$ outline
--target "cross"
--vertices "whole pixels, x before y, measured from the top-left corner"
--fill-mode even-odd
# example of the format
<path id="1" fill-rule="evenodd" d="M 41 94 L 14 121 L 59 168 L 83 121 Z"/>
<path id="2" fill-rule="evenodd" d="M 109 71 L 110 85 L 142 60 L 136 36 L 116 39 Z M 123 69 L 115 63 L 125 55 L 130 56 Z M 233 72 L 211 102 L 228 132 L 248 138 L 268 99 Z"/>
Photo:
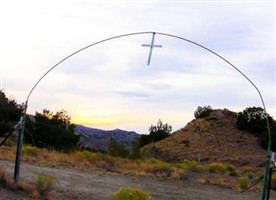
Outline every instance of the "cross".
<path id="1" fill-rule="evenodd" d="M 152 53 L 153 47 L 157 47 L 161 48 L 163 46 L 161 45 L 154 45 L 155 33 L 154 31 L 152 38 L 151 44 L 142 44 L 142 47 L 150 47 L 150 50 L 148 60 L 147 65 L 151 65 L 150 64 Z"/>

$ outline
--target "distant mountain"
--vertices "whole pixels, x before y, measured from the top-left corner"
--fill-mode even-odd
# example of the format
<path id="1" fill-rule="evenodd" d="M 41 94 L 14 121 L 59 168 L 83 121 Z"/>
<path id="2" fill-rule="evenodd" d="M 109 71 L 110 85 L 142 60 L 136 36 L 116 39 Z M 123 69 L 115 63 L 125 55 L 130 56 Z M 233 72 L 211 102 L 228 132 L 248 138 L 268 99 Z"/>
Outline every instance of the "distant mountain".
<path id="1" fill-rule="evenodd" d="M 80 125 L 76 125 L 75 133 L 80 136 L 80 143 L 81 147 L 89 149 L 96 151 L 103 151 L 107 152 L 109 143 L 111 137 L 117 141 L 118 142 L 123 143 L 126 147 L 130 149 L 132 140 L 139 138 L 140 136 L 139 134 L 133 131 L 127 131 L 118 129 L 112 130 L 107 130 L 109 131 L 93 128 L 87 127 Z"/>

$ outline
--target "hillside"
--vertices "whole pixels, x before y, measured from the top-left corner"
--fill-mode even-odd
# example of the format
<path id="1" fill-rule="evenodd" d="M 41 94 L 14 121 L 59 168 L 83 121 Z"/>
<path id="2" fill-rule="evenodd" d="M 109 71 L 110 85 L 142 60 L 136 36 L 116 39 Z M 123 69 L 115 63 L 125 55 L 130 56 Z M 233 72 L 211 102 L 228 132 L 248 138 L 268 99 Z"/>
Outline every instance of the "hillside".
<path id="1" fill-rule="evenodd" d="M 84 127 L 86 126 L 77 125 L 75 130 L 76 134 L 80 135 L 80 143 L 81 147 L 92 150 L 97 151 L 102 151 L 107 152 L 108 150 L 108 145 L 111 137 L 117 141 L 117 142 L 122 143 L 128 148 L 130 148 L 132 140 L 133 140 L 139 137 L 139 134 L 135 132 L 131 131 L 126 131 L 118 129 L 108 131 L 94 128 Z"/>
<path id="2" fill-rule="evenodd" d="M 262 164 L 266 158 L 266 152 L 259 145 L 256 137 L 245 131 L 241 131 L 237 129 L 235 124 L 237 118 L 237 114 L 231 111 L 225 109 L 223 110 L 217 109 L 219 110 L 213 110 L 209 117 L 193 120 L 182 129 L 174 133 L 169 137 L 158 142 L 147 145 L 142 150 L 145 154 L 146 157 L 155 157 L 162 160 L 169 161 L 181 161 L 186 159 L 191 160 L 196 160 L 200 159 L 201 163 L 220 162 L 232 164 L 238 166 L 249 165 L 253 167 L 256 167 Z"/>

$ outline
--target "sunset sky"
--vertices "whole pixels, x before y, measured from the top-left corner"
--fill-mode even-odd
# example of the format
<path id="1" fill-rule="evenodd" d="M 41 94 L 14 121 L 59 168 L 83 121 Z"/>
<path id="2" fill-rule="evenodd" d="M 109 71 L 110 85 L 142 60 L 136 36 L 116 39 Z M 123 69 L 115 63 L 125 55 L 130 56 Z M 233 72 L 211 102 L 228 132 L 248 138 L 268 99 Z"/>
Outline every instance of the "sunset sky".
<path id="1" fill-rule="evenodd" d="M 25 101 L 32 87 L 43 74 L 61 60 L 72 53 L 90 44 L 112 37 L 128 33 L 145 32 L 160 32 L 174 35 L 194 41 L 210 49 L 224 57 L 246 74 L 259 89 L 262 94 L 269 114 L 275 118 L 275 5 L 274 1 L 141 1 L 76 1 L 68 0 L 44 1 L 40 0 L 30 1 L 0 0 L 0 55 L 1 87 L 7 96 L 20 103 Z M 151 64 L 146 66 L 150 48 L 140 46 L 144 44 L 150 44 L 153 34 L 140 34 L 107 41 L 89 48 L 77 54 L 58 66 L 45 77 L 34 90 L 29 100 L 28 113 L 42 112 L 45 107 L 53 111 L 66 110 L 74 123 L 107 130 L 117 128 L 135 131 L 139 133 L 148 133 L 148 127 L 152 124 L 156 124 L 159 119 L 172 125 L 173 130 L 178 130 L 194 118 L 193 114 L 198 106 L 210 105 L 214 108 L 226 108 L 238 112 L 250 106 L 262 106 L 260 98 L 254 87 L 227 63 L 205 50 L 182 40 L 158 34 L 155 37 L 155 43 L 163 48 L 153 48 Z"/>

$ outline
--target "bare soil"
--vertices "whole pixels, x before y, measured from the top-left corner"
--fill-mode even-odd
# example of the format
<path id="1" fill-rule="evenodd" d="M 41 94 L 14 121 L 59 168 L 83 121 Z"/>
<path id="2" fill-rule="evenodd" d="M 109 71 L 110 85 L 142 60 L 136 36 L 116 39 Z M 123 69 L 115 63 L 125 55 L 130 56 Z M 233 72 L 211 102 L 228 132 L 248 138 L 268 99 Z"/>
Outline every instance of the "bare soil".
<path id="1" fill-rule="evenodd" d="M 182 200 L 186 199 L 209 200 L 217 199 L 224 200 L 235 200 L 233 199 L 241 200 L 248 199 L 252 200 L 256 199 L 260 199 L 260 192 L 247 191 L 242 193 L 231 189 L 213 185 L 200 184 L 190 178 L 183 180 L 176 180 L 164 179 L 153 177 L 141 177 L 118 174 L 103 174 L 87 172 L 82 172 L 74 170 L 68 169 L 44 167 L 40 167 L 25 163 L 21 163 L 21 172 L 20 180 L 34 182 L 37 174 L 41 173 L 53 176 L 54 180 L 54 183 L 49 192 L 50 196 L 55 197 L 55 199 L 81 199 L 110 200 L 115 192 L 121 187 L 137 187 L 149 192 L 152 197 L 157 200 Z M 14 191 L 0 188 L 0 200 L 9 199 L 28 199 L 28 195 L 21 191 Z M 0 160 L 0 164 L 5 167 L 8 173 L 12 176 L 14 164 L 8 161 Z M 272 191 L 270 199 L 276 199 L 276 192 Z"/>

